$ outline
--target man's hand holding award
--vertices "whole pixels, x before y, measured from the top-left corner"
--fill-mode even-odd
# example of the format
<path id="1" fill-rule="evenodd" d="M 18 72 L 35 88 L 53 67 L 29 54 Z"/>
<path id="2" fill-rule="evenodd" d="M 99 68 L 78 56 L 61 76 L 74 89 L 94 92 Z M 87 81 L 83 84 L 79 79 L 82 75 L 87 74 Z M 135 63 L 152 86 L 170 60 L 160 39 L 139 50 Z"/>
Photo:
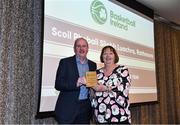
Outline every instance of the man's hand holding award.
<path id="1" fill-rule="evenodd" d="M 97 76 L 96 71 L 90 71 L 86 72 L 86 86 L 89 87 L 93 87 L 97 85 Z"/>

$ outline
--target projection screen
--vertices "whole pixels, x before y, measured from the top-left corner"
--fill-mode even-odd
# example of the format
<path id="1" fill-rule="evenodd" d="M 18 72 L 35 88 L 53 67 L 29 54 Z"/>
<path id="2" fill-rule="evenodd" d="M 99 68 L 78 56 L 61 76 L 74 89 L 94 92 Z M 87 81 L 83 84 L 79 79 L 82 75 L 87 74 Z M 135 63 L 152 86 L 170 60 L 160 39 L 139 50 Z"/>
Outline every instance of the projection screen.
<path id="1" fill-rule="evenodd" d="M 119 55 L 120 59 L 118 63 L 127 66 L 131 75 L 132 81 L 132 85 L 130 91 L 130 103 L 137 103 L 157 101 L 156 75 L 155 69 L 154 34 L 154 27 L 153 20 L 135 11 L 130 11 L 132 10 L 119 3 L 106 0 L 45 0 L 44 13 L 44 33 L 43 46 L 42 69 L 41 92 L 40 99 L 39 112 L 43 112 L 54 111 L 55 106 L 57 98 L 59 92 L 54 89 L 56 72 L 60 59 L 70 56 L 74 55 L 73 46 L 75 38 L 83 37 L 88 40 L 89 46 L 88 58 L 96 62 L 99 68 L 103 66 L 100 62 L 100 53 L 102 48 L 106 45 L 110 45 L 114 47 Z"/>

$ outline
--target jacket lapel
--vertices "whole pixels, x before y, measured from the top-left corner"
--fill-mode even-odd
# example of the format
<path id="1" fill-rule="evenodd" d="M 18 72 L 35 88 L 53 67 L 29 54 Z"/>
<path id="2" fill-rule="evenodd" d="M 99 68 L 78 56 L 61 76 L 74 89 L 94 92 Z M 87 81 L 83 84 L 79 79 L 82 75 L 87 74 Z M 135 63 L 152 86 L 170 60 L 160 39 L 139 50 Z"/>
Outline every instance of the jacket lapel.
<path id="1" fill-rule="evenodd" d="M 74 73 L 75 71 L 75 76 L 79 76 L 78 68 L 76 62 L 76 56 L 74 55 L 72 59 L 72 66 L 75 68 L 71 68 L 75 70 Z"/>

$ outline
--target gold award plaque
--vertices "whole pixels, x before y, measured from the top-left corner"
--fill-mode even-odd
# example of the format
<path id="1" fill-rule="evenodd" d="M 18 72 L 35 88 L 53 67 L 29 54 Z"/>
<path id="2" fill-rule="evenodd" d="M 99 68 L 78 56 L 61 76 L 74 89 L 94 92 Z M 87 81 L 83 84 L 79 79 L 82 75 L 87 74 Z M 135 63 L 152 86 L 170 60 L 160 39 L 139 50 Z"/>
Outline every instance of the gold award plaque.
<path id="1" fill-rule="evenodd" d="M 97 76 L 96 71 L 89 71 L 87 72 L 86 73 L 86 82 L 87 80 L 86 86 L 88 87 L 92 87 L 96 86 L 97 82 Z"/>

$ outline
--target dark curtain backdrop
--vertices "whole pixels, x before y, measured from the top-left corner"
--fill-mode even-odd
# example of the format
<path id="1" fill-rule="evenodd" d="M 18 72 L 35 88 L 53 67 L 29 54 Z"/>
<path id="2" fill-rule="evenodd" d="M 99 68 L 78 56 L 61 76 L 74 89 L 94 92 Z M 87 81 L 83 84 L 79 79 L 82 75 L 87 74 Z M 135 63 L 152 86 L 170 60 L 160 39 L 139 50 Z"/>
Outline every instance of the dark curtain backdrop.
<path id="1" fill-rule="evenodd" d="M 156 68 L 157 78 L 158 98 L 158 102 L 153 104 L 149 103 L 150 104 L 145 104 L 132 107 L 132 122 L 136 124 L 175 124 L 180 123 L 180 31 L 170 27 L 169 25 L 161 22 L 157 20 L 155 20 L 155 50 Z"/>
<path id="2" fill-rule="evenodd" d="M 42 34 L 43 4 L 43 0 L 0 0 L 0 124 L 56 124 L 56 121 L 52 118 L 39 119 L 35 119 L 37 109 L 38 97 L 38 93 L 40 81 L 40 74 L 42 43 Z M 180 43 L 180 31 L 176 30 L 165 24 L 159 21 L 155 21 L 155 47 L 157 80 L 158 92 L 158 103 L 150 103 L 146 104 L 138 105 L 131 107 L 132 115 L 132 123 L 135 124 L 171 124 L 175 124 L 180 123 Z"/>

